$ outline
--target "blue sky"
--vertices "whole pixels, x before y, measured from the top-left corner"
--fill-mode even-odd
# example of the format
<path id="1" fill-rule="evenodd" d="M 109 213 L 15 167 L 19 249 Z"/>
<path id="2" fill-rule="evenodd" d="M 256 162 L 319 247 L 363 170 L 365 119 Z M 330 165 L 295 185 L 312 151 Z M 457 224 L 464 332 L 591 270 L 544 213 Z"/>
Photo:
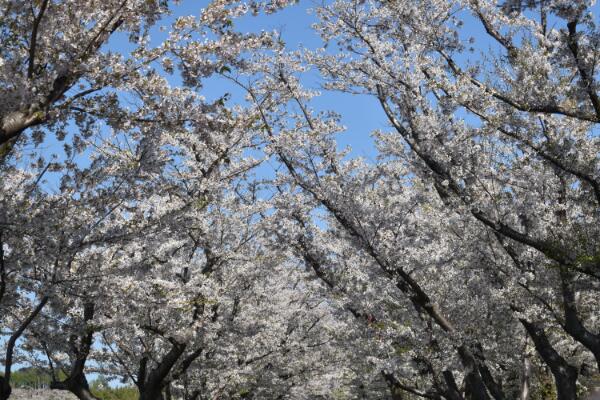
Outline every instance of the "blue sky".
<path id="1" fill-rule="evenodd" d="M 376 154 L 370 134 L 376 129 L 390 130 L 387 120 L 376 99 L 371 96 L 324 92 L 322 96 L 314 100 L 312 106 L 319 110 L 334 110 L 341 115 L 341 122 L 348 130 L 337 138 L 340 149 L 349 145 L 352 149 L 351 156 L 360 156 L 372 161 Z M 321 45 L 321 40 L 311 28 L 316 19 L 309 9 L 318 6 L 311 1 L 299 1 L 299 3 L 271 15 L 247 16 L 235 21 L 238 30 L 244 32 L 253 32 L 279 30 L 290 51 L 302 47 L 313 49 Z M 208 4 L 207 0 L 183 0 L 178 4 L 172 6 L 172 15 L 165 18 L 151 31 L 152 44 L 158 45 L 167 34 L 170 25 L 178 16 L 199 15 L 202 8 Z M 480 24 L 467 16 L 465 26 L 461 33 L 466 41 L 469 35 L 476 37 L 479 50 L 493 49 L 498 47 L 484 32 Z M 112 50 L 121 52 L 128 56 L 133 47 L 128 41 L 126 35 L 117 32 L 106 46 Z M 209 99 L 220 98 L 224 93 L 223 80 L 209 79 L 200 93 Z M 313 71 L 304 78 L 305 87 L 319 89 L 317 74 Z M 62 145 L 49 136 L 47 142 L 41 145 L 60 153 Z M 168 77 L 174 85 L 179 83 L 177 77 Z M 473 53 L 466 57 L 480 58 L 480 54 Z M 239 96 L 233 96 L 232 102 L 239 101 Z M 165 31 L 160 31 L 159 26 L 165 26 Z M 593 10 L 597 11 L 598 5 Z M 335 51 L 334 47 L 329 49 Z"/>
<path id="2" fill-rule="evenodd" d="M 323 91 L 310 105 L 317 111 L 333 110 L 341 116 L 341 124 L 348 129 L 337 138 L 339 149 L 351 147 L 350 157 L 364 157 L 372 162 L 377 154 L 370 134 L 374 129 L 389 129 L 386 118 L 375 98 L 364 95 L 353 95 Z M 311 25 L 316 22 L 315 15 L 309 11 L 316 5 L 309 1 L 302 1 L 271 15 L 246 16 L 235 21 L 236 30 L 242 32 L 279 31 L 289 50 L 294 50 L 302 48 L 314 49 L 323 45 L 320 37 L 312 30 Z M 157 46 L 167 37 L 171 25 L 179 16 L 200 15 L 201 9 L 209 3 L 205 0 L 182 0 L 180 3 L 171 7 L 171 14 L 160 21 L 150 30 L 150 44 Z M 239 89 L 223 79 L 215 77 L 204 81 L 200 94 L 209 100 L 219 99 L 226 92 L 233 93 L 230 103 L 243 102 L 243 95 Z M 33 158 L 42 153 L 48 162 L 52 153 L 56 154 L 59 160 L 64 159 L 63 143 L 58 141 L 53 134 L 48 134 L 38 149 L 30 148 Z M 116 32 L 111 37 L 105 48 L 109 50 L 119 52 L 128 58 L 135 45 L 131 44 L 126 33 Z M 54 192 L 59 190 L 60 173 L 46 172 L 41 183 L 47 191 Z M 303 76 L 303 84 L 310 89 L 320 89 L 317 71 L 311 71 Z M 265 164 L 256 171 L 259 176 L 267 176 L 272 174 L 272 166 Z M 83 167 L 88 164 L 88 151 L 77 156 L 76 162 Z M 174 87 L 182 83 L 176 72 L 173 76 L 165 75 Z"/>
<path id="3" fill-rule="evenodd" d="M 341 149 L 349 145 L 352 149 L 351 155 L 372 158 L 375 154 L 370 134 L 374 129 L 383 129 L 387 127 L 385 117 L 376 99 L 372 97 L 363 95 L 351 95 L 340 93 L 323 92 L 323 95 L 315 99 L 311 106 L 318 110 L 334 110 L 342 116 L 342 124 L 349 129 L 337 139 Z M 309 11 L 316 5 L 309 1 L 300 1 L 299 3 L 271 15 L 249 16 L 234 21 L 237 30 L 241 32 L 279 31 L 289 50 L 294 50 L 302 48 L 314 49 L 321 46 L 322 42 L 318 35 L 312 30 L 311 25 L 316 22 L 315 15 Z M 169 30 L 169 26 L 178 16 L 199 15 L 201 9 L 209 2 L 193 0 L 185 0 L 172 8 L 172 15 L 166 18 L 153 29 L 151 33 L 153 44 L 159 44 Z M 224 91 L 222 80 L 210 79 L 205 83 L 201 94 L 208 99 L 213 99 L 221 97 Z M 117 37 L 108 44 L 113 49 L 126 52 L 129 47 L 125 37 Z M 314 71 L 305 76 L 303 83 L 309 88 L 320 89 L 317 75 Z M 165 26 L 165 32 L 161 32 L 159 26 Z M 170 77 L 174 84 L 178 83 L 176 78 Z M 231 101 L 236 101 L 235 95 Z"/>

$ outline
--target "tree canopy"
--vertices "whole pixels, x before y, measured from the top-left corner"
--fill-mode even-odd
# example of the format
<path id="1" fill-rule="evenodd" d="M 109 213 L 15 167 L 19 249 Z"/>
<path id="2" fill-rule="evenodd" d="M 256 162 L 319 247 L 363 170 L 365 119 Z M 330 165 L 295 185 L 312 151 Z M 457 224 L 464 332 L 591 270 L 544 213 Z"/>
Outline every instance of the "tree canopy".
<path id="1" fill-rule="evenodd" d="M 313 30 L 322 40 L 317 48 L 289 49 L 281 32 L 261 28 L 249 33 L 239 27 L 253 18 L 259 25 L 295 2 L 214 0 L 190 16 L 173 16 L 177 0 L 9 0 L 0 3 L 0 326 L 4 370 L 0 378 L 0 400 L 9 400 L 19 366 L 42 372 L 51 390 L 67 390 L 82 400 L 96 400 L 113 394 L 142 400 L 259 399 L 442 399 L 446 400 L 579 399 L 600 383 L 600 112 L 598 8 L 593 0 L 334 0 L 315 5 Z M 373 158 L 361 158 L 339 144 L 344 128 L 336 103 L 323 107 L 318 98 L 335 93 L 337 97 L 369 96 L 380 109 L 382 129 L 360 133 L 373 139 Z M 96 375 L 128 385 L 116 394 L 94 380 Z M 219 96 L 206 96 L 209 85 L 220 87 Z"/>

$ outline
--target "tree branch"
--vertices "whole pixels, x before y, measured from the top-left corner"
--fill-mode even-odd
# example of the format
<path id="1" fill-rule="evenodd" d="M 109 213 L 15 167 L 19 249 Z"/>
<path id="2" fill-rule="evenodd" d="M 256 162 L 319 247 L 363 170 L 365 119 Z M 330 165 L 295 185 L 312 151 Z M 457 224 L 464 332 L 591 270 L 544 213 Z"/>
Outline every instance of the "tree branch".
<path id="1" fill-rule="evenodd" d="M 27 76 L 30 80 L 33 77 L 35 64 L 35 57 L 37 41 L 38 31 L 40 24 L 48 5 L 49 1 L 47 0 L 43 0 L 38 14 L 35 18 L 33 24 L 30 43 L 28 69 Z"/>

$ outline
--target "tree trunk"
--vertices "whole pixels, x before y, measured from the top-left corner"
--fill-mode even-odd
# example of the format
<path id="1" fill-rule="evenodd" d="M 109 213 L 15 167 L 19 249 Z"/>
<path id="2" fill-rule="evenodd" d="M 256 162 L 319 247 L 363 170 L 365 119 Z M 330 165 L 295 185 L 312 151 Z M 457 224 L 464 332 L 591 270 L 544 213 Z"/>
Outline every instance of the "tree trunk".
<path id="1" fill-rule="evenodd" d="M 576 387 L 578 372 L 576 368 L 566 362 L 566 361 L 551 345 L 543 329 L 533 323 L 520 319 L 528 334 L 531 338 L 537 351 L 543 360 L 549 367 L 554 377 L 557 393 L 557 400 L 577 400 Z"/>
<path id="2" fill-rule="evenodd" d="M 164 400 L 164 388 L 171 383 L 167 379 L 168 375 L 172 372 L 174 366 L 180 359 L 186 349 L 187 345 L 179 343 L 172 339 L 172 346 L 168 353 L 162 359 L 154 369 L 147 373 L 147 365 L 148 359 L 144 357 L 140 362 L 140 366 L 138 374 L 138 380 L 137 384 L 140 396 L 138 400 Z M 195 358 L 202 352 L 198 349 L 181 363 L 185 366 L 183 372 L 189 367 Z"/>
<path id="3" fill-rule="evenodd" d="M 468 400 L 491 400 L 488 394 L 482 378 L 479 372 L 478 364 L 470 350 L 464 344 L 459 347 L 458 352 L 465 370 L 465 398 Z"/>
<path id="4" fill-rule="evenodd" d="M 403 393 L 402 389 L 398 387 L 399 386 L 395 383 L 397 382 L 393 375 L 389 373 L 382 372 L 382 374 L 387 384 L 390 391 L 390 399 L 393 400 L 403 400 L 403 398 L 402 393 Z"/>
<path id="5" fill-rule="evenodd" d="M 451 371 L 447 370 L 442 372 L 446 386 L 444 393 L 444 398 L 451 400 L 464 400 L 464 399 L 459 390 L 453 375 Z"/>
<path id="6" fill-rule="evenodd" d="M 100 400 L 99 398 L 93 395 L 89 389 L 90 388 L 79 388 L 71 392 L 80 400 Z"/>
<path id="7" fill-rule="evenodd" d="M 6 400 L 10 397 L 12 390 L 11 386 L 9 381 L 3 377 L 0 377 L 0 400 Z"/>
<path id="8" fill-rule="evenodd" d="M 50 388 L 54 390 L 63 390 L 68 391 L 75 395 L 79 400 L 101 400 L 92 394 L 88 383 L 87 379 L 84 374 L 79 374 L 81 375 L 72 376 L 68 379 L 64 381 L 58 382 L 51 382 Z"/>
<path id="9" fill-rule="evenodd" d="M 12 391 L 10 384 L 11 373 L 14 351 L 17 341 L 35 318 L 37 317 L 49 300 L 49 296 L 44 296 L 38 304 L 25 320 L 21 323 L 15 332 L 11 335 L 6 344 L 6 351 L 4 371 L 4 376 L 0 378 L 0 400 L 4 400 L 8 399 Z"/>
<path id="10" fill-rule="evenodd" d="M 568 370 L 563 374 L 554 375 L 557 389 L 557 400 L 576 400 L 577 398 L 576 381 L 577 383 L 577 372 L 573 367 L 573 370 Z"/>
<path id="11" fill-rule="evenodd" d="M 561 287 L 562 291 L 564 315 L 565 321 L 564 328 L 567 333 L 584 346 L 594 355 L 599 372 L 600 370 L 600 335 L 590 332 L 583 324 L 579 316 L 575 294 L 573 287 L 573 274 L 565 268 L 561 272 Z"/>
<path id="12" fill-rule="evenodd" d="M 201 392 L 200 390 L 196 390 L 191 393 L 192 394 L 186 395 L 186 396 L 184 400 L 197 400 L 199 397 Z"/>
<path id="13" fill-rule="evenodd" d="M 162 388 L 158 387 L 155 385 L 149 385 L 139 390 L 139 400 L 165 400 L 163 395 L 163 391 Z"/>
<path id="14" fill-rule="evenodd" d="M 50 388 L 58 390 L 65 390 L 71 392 L 81 400 L 100 400 L 91 393 L 85 373 L 85 364 L 93 343 L 93 338 L 94 330 L 86 325 L 93 320 L 95 307 L 94 302 L 86 302 L 84 308 L 83 335 L 79 338 L 81 342 L 79 346 L 72 344 L 75 349 L 76 359 L 73 361 L 70 373 L 64 381 L 56 381 L 51 383 Z M 78 339 L 77 335 L 72 337 L 73 344 Z"/>

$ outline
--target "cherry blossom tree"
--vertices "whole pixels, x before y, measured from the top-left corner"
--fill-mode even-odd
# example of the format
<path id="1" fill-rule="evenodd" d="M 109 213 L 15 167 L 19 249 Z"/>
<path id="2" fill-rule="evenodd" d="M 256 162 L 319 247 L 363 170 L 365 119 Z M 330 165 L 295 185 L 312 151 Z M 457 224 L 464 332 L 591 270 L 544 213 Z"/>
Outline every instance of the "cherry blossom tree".
<path id="1" fill-rule="evenodd" d="M 83 400 L 94 400 L 86 375 L 95 372 L 135 384 L 142 400 L 225 398 L 333 398 L 528 399 L 551 386 L 558 400 L 578 399 L 591 376 L 600 373 L 598 214 L 600 198 L 597 73 L 598 33 L 591 1 L 399 0 L 337 0 L 317 7 L 315 29 L 324 41 L 323 49 L 289 52 L 276 32 L 241 33 L 235 21 L 253 14 L 271 14 L 289 2 L 260 2 L 212 1 L 195 16 L 172 18 L 156 40 L 151 39 L 177 2 L 148 0 L 102 1 L 35 0 L 0 4 L 0 104 L 0 324 L 3 334 L 4 375 L 0 379 L 0 400 L 9 398 L 12 365 L 25 363 L 50 369 L 53 389 L 68 390 Z M 376 156 L 366 161 L 337 146 L 343 128 L 335 111 L 314 110 L 312 101 L 319 93 L 303 86 L 303 75 L 313 67 L 319 72 L 324 90 L 371 96 L 389 129 L 373 132 Z M 202 97 L 206 79 L 219 79 L 224 92 L 211 102 Z M 111 40 L 128 38 L 128 51 L 116 51 Z"/>
<path id="2" fill-rule="evenodd" d="M 85 363 L 103 326 L 97 323 L 112 305 L 101 291 L 139 273 L 129 262 L 115 263 L 113 258 L 151 235 L 162 238 L 187 210 L 208 208 L 216 184 L 230 185 L 238 175 L 257 165 L 255 161 L 233 165 L 225 172 L 220 165 L 230 165 L 231 151 L 241 152 L 252 138 L 243 128 L 245 115 L 234 117 L 221 100 L 209 105 L 195 92 L 203 79 L 228 63 L 235 64 L 240 53 L 269 43 L 268 35 L 237 35 L 231 28 L 231 19 L 248 11 L 217 2 L 208 7 L 201 16 L 177 19 L 165 41 L 155 47 L 149 46 L 149 31 L 170 9 L 167 1 L 79 2 L 37 1 L 29 3 L 9 2 L 2 5 L 2 50 L 0 65 L 3 95 L 0 143 L 2 147 L 2 244 L 1 261 L 3 326 L 12 329 L 6 344 L 5 376 L 1 379 L 2 399 L 10 396 L 10 373 L 15 346 L 27 329 L 32 327 L 26 348 L 47 356 L 50 367 L 67 373 L 67 379 L 53 383 L 55 389 L 66 389 L 85 399 L 92 397 L 84 373 Z M 188 89 L 172 88 L 158 70 L 173 73 L 173 58 L 177 59 Z M 106 46 L 115 34 L 129 39 L 133 49 L 124 56 Z M 165 192 L 178 200 L 171 208 L 155 210 Z M 42 150 L 52 140 L 62 141 L 64 149 L 53 154 Z M 201 245 L 191 232 L 186 231 L 188 247 Z M 143 257 L 166 255 L 149 251 Z M 172 278 L 187 273 L 183 266 Z M 269 12 L 284 4 L 265 6 Z M 196 164 L 191 172 L 189 161 Z M 232 174 L 225 179 L 218 174 Z"/>
<path id="3" fill-rule="evenodd" d="M 412 303 L 419 314 L 430 320 L 449 342 L 462 366 L 460 381 L 451 375 L 456 368 L 446 363 L 439 374 L 442 384 L 421 395 L 451 398 L 505 398 L 501 385 L 507 360 L 514 360 L 515 350 L 530 342 L 537 351 L 537 360 L 553 373 L 559 398 L 576 398 L 578 377 L 597 364 L 597 272 L 596 257 L 598 146 L 595 130 L 595 27 L 588 2 L 541 2 L 501 8 L 493 1 L 337 2 L 317 9 L 321 20 L 317 28 L 326 42 L 339 45 L 337 53 L 325 50 L 305 54 L 305 63 L 320 68 L 327 89 L 369 94 L 377 98 L 393 132 L 375 134 L 381 159 L 372 167 L 353 161 L 344 163 L 331 136 L 337 128 L 312 114 L 305 102 L 312 94 L 299 88 L 297 79 L 287 74 L 298 64 L 279 59 L 268 74 L 270 82 L 257 93 L 256 105 L 265 108 L 265 124 L 274 142 L 275 151 L 294 182 L 324 210 L 357 250 L 366 254 Z M 388 233 L 386 223 L 401 209 L 417 226 L 428 226 L 414 236 L 433 241 L 438 247 L 414 258 L 396 256 L 399 249 L 417 252 L 410 236 L 394 231 L 404 225 L 396 222 Z M 451 277 L 461 273 L 473 287 L 428 287 L 426 276 L 417 275 L 429 265 L 451 286 Z M 403 185 L 414 199 L 387 210 L 394 184 Z M 513 349 L 504 360 L 492 350 L 502 341 L 497 334 L 506 335 Z M 488 328 L 496 333 L 494 340 L 471 326 L 489 314 Z M 297 104 L 298 117 L 278 106 L 290 102 Z M 467 25 L 482 33 L 478 36 L 462 28 Z M 270 92 L 266 88 L 278 88 L 277 98 Z M 438 220 L 440 225 L 432 228 L 429 219 Z M 453 304 L 442 304 L 450 297 Z"/>

